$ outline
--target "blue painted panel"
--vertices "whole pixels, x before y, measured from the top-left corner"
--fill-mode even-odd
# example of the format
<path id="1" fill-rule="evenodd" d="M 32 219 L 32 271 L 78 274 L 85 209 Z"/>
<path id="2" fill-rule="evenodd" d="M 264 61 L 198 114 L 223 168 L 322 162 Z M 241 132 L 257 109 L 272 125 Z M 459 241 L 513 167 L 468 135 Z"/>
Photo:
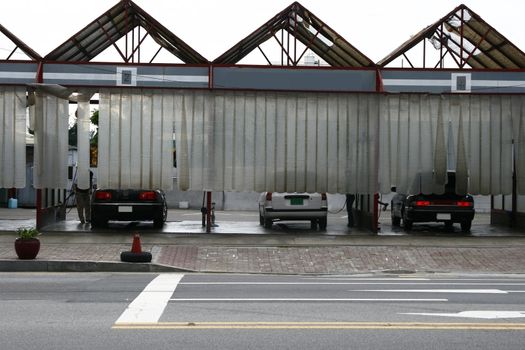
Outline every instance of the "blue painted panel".
<path id="1" fill-rule="evenodd" d="M 123 87 L 144 87 L 167 88 L 208 88 L 208 67 L 181 67 L 159 66 L 104 65 L 93 64 L 89 65 L 75 64 L 47 64 L 44 68 L 44 82 L 47 83 L 69 85 Z"/>
<path id="2" fill-rule="evenodd" d="M 294 69 L 263 67 L 259 68 L 247 67 L 215 67 L 213 71 L 213 87 L 220 89 L 246 89 L 290 91 L 344 91 L 373 92 L 376 87 L 374 70 L 305 69 Z"/>
<path id="3" fill-rule="evenodd" d="M 38 66 L 36 63 L 23 63 L 19 62 L 15 63 L 8 62 L 0 63 L 0 84 L 19 84 L 36 83 L 36 74 Z"/>
<path id="4" fill-rule="evenodd" d="M 415 70 L 407 69 L 405 70 L 382 70 L 381 75 L 385 92 L 417 92 L 440 93 L 487 93 L 494 94 L 517 93 L 525 93 L 525 71 L 504 72 L 490 71 L 485 72 L 481 71 L 457 70 L 437 71 L 439 70 Z"/>

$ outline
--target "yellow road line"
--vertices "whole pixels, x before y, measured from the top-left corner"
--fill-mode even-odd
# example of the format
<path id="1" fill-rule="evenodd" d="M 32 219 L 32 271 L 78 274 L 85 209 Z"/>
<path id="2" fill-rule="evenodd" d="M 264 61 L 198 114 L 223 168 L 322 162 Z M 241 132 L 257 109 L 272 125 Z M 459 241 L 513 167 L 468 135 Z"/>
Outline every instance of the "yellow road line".
<path id="1" fill-rule="evenodd" d="M 183 329 L 187 330 L 194 329 L 382 329 L 386 330 L 393 329 L 416 330 L 504 330 L 525 330 L 525 323 L 426 323 L 404 322 L 160 322 L 156 323 L 115 323 L 112 328 L 115 329 Z"/>

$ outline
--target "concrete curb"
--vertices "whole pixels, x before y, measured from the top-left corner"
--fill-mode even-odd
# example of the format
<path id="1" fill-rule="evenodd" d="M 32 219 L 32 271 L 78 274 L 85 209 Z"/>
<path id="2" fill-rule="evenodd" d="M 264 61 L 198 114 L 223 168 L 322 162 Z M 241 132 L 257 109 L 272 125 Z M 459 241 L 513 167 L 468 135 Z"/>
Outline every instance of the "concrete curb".
<path id="1" fill-rule="evenodd" d="M 60 261 L 40 260 L 0 260 L 0 272 L 195 272 L 190 270 L 158 264 L 146 263 L 105 262 L 87 261 Z"/>

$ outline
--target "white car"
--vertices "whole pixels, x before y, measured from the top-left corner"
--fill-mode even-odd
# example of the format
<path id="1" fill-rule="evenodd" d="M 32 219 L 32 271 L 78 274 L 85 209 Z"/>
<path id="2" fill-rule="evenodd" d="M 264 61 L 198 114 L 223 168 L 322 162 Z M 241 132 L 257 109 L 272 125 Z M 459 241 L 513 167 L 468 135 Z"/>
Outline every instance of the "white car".
<path id="1" fill-rule="evenodd" d="M 259 202 L 260 224 L 267 228 L 271 228 L 274 221 L 279 220 L 283 221 L 300 220 L 311 221 L 311 229 L 316 229 L 318 224 L 320 229 L 325 230 L 327 225 L 327 197 L 326 193 L 289 193 L 263 192 L 260 197 Z"/>

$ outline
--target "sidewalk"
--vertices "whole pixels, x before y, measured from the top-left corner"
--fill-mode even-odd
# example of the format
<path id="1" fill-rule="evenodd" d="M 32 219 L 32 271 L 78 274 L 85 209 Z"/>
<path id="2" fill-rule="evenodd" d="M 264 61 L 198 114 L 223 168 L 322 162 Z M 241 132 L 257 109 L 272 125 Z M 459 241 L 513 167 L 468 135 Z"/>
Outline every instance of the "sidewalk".
<path id="1" fill-rule="evenodd" d="M 289 274 L 343 274 L 389 272 L 396 273 L 430 272 L 443 273 L 523 273 L 525 269 L 525 237 L 522 233 L 487 225 L 483 220 L 473 226 L 473 235 L 465 235 L 458 232 L 440 232 L 438 228 L 429 233 L 422 229 L 409 234 L 391 229 L 385 224 L 380 235 L 344 227 L 338 220 L 343 218 L 330 218 L 328 230 L 324 232 L 310 230 L 299 224 L 284 228 L 278 225 L 269 231 L 259 227 L 257 213 L 246 212 L 244 218 L 238 213 L 232 216 L 243 221 L 228 221 L 222 219 L 215 233 L 204 234 L 201 222 L 188 215 L 193 220 L 180 220 L 185 217 L 180 211 L 172 212 L 179 220 L 167 224 L 165 230 L 159 233 L 145 225 L 140 225 L 93 232 L 74 221 L 68 221 L 58 230 L 45 230 L 41 236 L 41 251 L 34 261 L 22 261 L 17 259 L 13 245 L 16 235 L 7 229 L 7 222 L 13 225 L 32 220 L 22 215 L 15 219 L 6 219 L 0 210 L 0 271 L 179 271 Z M 151 264 L 120 263 L 120 252 L 130 250 L 133 232 L 139 232 L 141 236 L 142 250 L 152 252 L 153 260 Z"/>

